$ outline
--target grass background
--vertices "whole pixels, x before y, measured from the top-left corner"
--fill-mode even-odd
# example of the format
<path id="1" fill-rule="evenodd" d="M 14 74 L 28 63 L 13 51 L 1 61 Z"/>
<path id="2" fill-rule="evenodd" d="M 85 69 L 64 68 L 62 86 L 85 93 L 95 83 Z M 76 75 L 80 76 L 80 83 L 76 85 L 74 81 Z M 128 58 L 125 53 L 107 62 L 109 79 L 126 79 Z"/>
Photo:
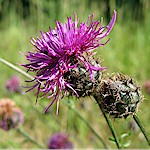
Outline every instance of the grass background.
<path id="1" fill-rule="evenodd" d="M 54 28 L 55 26 L 55 20 L 59 20 L 61 22 L 66 22 L 68 16 L 73 16 L 74 12 L 76 12 L 81 22 L 86 21 L 89 14 L 95 13 L 95 19 L 100 20 L 102 16 L 103 18 L 105 26 L 113 14 L 113 10 L 117 10 L 117 20 L 114 28 L 109 36 L 110 40 L 108 44 L 98 49 L 97 57 L 101 57 L 103 65 L 107 67 L 109 73 L 116 72 L 121 72 L 129 75 L 135 78 L 140 83 L 142 88 L 145 81 L 150 79 L 150 68 L 149 64 L 150 56 L 150 48 L 149 44 L 150 40 L 150 2 L 147 0 L 89 0 L 10 0 L 0 0 L 0 57 L 20 67 L 17 63 L 25 63 L 26 61 L 19 51 L 25 53 L 32 50 L 32 46 L 30 42 L 31 37 L 40 37 L 40 30 L 47 32 L 49 27 Z M 25 85 L 26 78 L 10 68 L 1 63 L 0 64 L 0 98 L 8 97 L 14 100 L 24 113 L 24 123 L 22 127 L 26 131 L 37 141 L 46 147 L 49 137 L 56 132 L 63 132 L 69 134 L 75 148 L 104 148 L 101 143 L 78 116 L 78 115 L 61 102 L 59 116 L 55 115 L 55 106 L 54 104 L 46 115 L 42 113 L 49 100 L 45 99 L 40 100 L 38 104 L 35 105 L 34 91 L 24 95 L 20 94 L 13 94 L 8 92 L 5 87 L 5 83 L 11 76 L 16 75 L 21 78 L 21 84 Z M 96 131 L 112 148 L 116 148 L 115 144 L 108 140 L 112 136 L 98 106 L 92 98 L 78 99 L 72 98 L 72 104 L 91 125 Z M 7 132 L 0 130 L 0 148 L 38 148 L 36 145 L 28 141 L 17 132 L 14 130 Z M 141 105 L 138 114 L 148 134 L 150 135 L 150 113 L 149 109 L 150 103 L 150 96 L 143 91 L 145 98 L 144 102 Z M 131 136 L 124 140 L 131 140 L 130 148 L 149 148 L 141 133 L 139 132 L 131 132 Z M 113 121 L 113 123 L 119 136 L 124 133 L 130 132 L 127 127 L 128 123 L 132 118 L 126 120 L 121 119 Z M 66 97 L 63 101 L 68 101 Z"/>

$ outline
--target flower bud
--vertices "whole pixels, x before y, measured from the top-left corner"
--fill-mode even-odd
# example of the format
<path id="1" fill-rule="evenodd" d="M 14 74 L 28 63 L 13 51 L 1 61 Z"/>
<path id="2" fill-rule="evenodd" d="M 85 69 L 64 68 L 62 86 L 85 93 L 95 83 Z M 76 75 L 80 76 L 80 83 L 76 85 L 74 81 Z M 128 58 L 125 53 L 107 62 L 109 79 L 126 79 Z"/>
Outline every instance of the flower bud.
<path id="1" fill-rule="evenodd" d="M 127 76 L 120 74 L 115 74 L 107 79 L 103 80 L 102 81 L 99 88 L 95 94 L 94 96 L 98 103 L 104 110 L 104 111 L 108 113 L 115 118 L 120 118 L 124 117 L 125 118 L 129 116 L 130 115 L 134 115 L 134 114 L 138 109 L 139 104 L 143 101 L 143 97 L 140 88 L 135 81 L 131 78 Z"/>
<path id="2" fill-rule="evenodd" d="M 67 82 L 71 85 L 74 90 L 74 91 L 69 88 L 66 90 L 68 90 L 70 95 L 72 95 L 76 93 L 74 92 L 78 93 L 76 95 L 79 97 L 89 96 L 94 92 L 95 86 L 96 86 L 98 81 L 100 81 L 102 75 L 102 71 L 98 70 L 93 71 L 92 74 L 92 78 L 91 80 L 91 76 L 89 72 L 85 67 L 83 64 L 79 63 L 76 68 L 72 69 L 69 70 L 65 75 L 65 81 Z M 100 67 L 100 64 L 99 66 L 98 62 L 91 58 L 89 61 L 93 66 Z"/>

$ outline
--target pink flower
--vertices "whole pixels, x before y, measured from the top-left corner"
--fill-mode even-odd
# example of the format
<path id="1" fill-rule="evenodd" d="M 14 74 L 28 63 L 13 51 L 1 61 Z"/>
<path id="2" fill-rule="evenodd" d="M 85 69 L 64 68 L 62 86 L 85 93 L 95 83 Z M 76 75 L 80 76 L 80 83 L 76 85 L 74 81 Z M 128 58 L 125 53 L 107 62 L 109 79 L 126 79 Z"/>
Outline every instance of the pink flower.
<path id="1" fill-rule="evenodd" d="M 89 61 L 89 57 L 91 57 L 95 54 L 94 50 L 99 47 L 105 45 L 108 41 L 108 40 L 103 44 L 101 40 L 107 36 L 110 32 L 115 24 L 116 18 L 116 11 L 114 11 L 114 14 L 110 22 L 107 26 L 102 26 L 100 21 L 94 21 L 94 14 L 88 17 L 88 22 L 84 22 L 79 24 L 79 20 L 75 13 L 75 21 L 72 20 L 72 17 L 69 17 L 67 23 L 62 24 L 56 20 L 56 27 L 53 31 L 51 28 L 48 32 L 44 33 L 41 30 L 41 37 L 36 39 L 32 38 L 31 42 L 34 46 L 36 48 L 34 52 L 28 52 L 26 57 L 29 62 L 28 64 L 22 65 L 29 70 L 36 73 L 35 78 L 32 82 L 36 83 L 27 91 L 29 91 L 37 87 L 37 99 L 40 92 L 43 93 L 42 97 L 48 94 L 48 98 L 52 98 L 52 99 L 49 105 L 45 110 L 45 113 L 52 104 L 56 101 L 58 109 L 59 101 L 62 97 L 66 95 L 67 90 L 65 89 L 69 88 L 74 91 L 74 92 L 78 97 L 78 93 L 72 88 L 72 85 L 67 82 L 64 77 L 67 72 L 71 69 L 76 68 L 79 63 L 84 65 L 84 66 L 89 72 L 91 80 L 93 81 L 93 72 L 96 71 L 106 69 L 103 67 L 93 66 Z"/>
<path id="2" fill-rule="evenodd" d="M 16 106 L 15 102 L 10 99 L 6 98 L 2 98 L 4 99 L 0 99 L 0 128 L 6 131 L 11 130 L 9 129 L 15 128 L 19 125 L 23 123 L 23 114 L 21 110 L 17 107 Z"/>
<path id="3" fill-rule="evenodd" d="M 48 145 L 48 149 L 72 149 L 73 148 L 73 144 L 69 141 L 68 135 L 66 135 L 61 133 L 57 133 L 53 135 L 52 135 L 49 141 Z"/>
<path id="4" fill-rule="evenodd" d="M 13 77 L 9 79 L 6 83 L 6 88 L 11 92 L 17 93 L 20 92 L 20 81 L 19 77 L 15 76 L 13 76 Z"/>

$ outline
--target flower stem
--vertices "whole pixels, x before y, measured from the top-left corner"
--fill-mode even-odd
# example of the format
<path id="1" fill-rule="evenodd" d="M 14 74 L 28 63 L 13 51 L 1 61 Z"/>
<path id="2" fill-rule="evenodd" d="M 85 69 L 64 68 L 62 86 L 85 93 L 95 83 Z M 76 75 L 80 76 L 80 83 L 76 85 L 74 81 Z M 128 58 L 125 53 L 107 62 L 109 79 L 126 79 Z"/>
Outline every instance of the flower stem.
<path id="1" fill-rule="evenodd" d="M 113 136 L 118 149 L 121 149 L 121 145 L 118 138 L 115 130 L 112 123 L 111 122 L 110 118 L 108 117 L 107 116 L 104 110 L 101 106 L 101 105 L 98 100 L 99 98 L 99 96 L 97 95 L 93 95 L 95 99 L 99 106 L 99 108 L 100 108 L 107 123 Z"/>
<path id="2" fill-rule="evenodd" d="M 1 62 L 13 69 L 25 76 L 30 79 L 33 80 L 34 78 L 30 75 L 21 69 L 17 67 L 11 63 L 1 58 L 0 57 L 0 62 Z"/>
<path id="3" fill-rule="evenodd" d="M 40 148 L 44 148 L 44 146 L 40 144 L 35 140 L 29 136 L 30 135 L 23 130 L 24 129 L 18 128 L 17 127 L 17 131 L 22 135 L 29 141 L 33 143 L 39 147 Z"/>
<path id="4" fill-rule="evenodd" d="M 121 145 L 118 138 L 114 128 L 109 117 L 108 118 L 104 110 L 102 110 L 104 109 L 100 107 L 102 106 L 99 106 L 107 123 L 110 129 L 113 136 L 118 149 L 121 149 Z"/>
<path id="5" fill-rule="evenodd" d="M 106 143 L 104 141 L 97 133 L 91 126 L 84 118 L 76 109 L 72 107 L 73 106 L 68 103 L 64 101 L 63 101 L 65 105 L 67 105 L 71 110 L 75 112 L 78 116 L 87 126 L 93 133 L 101 142 L 106 150 L 107 148 L 108 150 L 108 147 Z"/>
<path id="6" fill-rule="evenodd" d="M 133 116 L 133 118 L 139 127 L 143 134 L 149 146 L 150 146 L 150 141 L 143 126 L 139 118 L 135 113 Z"/>

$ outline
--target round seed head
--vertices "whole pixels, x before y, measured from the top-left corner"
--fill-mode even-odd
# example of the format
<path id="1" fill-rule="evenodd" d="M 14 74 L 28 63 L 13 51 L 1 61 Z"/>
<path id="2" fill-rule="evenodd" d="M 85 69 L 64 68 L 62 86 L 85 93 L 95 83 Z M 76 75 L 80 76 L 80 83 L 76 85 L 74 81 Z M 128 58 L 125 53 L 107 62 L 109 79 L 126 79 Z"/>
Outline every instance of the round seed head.
<path id="1" fill-rule="evenodd" d="M 97 100 L 98 102 L 105 111 L 115 118 L 120 118 L 124 117 L 125 118 L 129 116 L 129 115 L 133 115 L 138 109 L 139 104 L 143 101 L 143 97 L 140 88 L 135 81 L 131 78 L 127 76 L 120 74 L 115 74 L 107 79 L 103 80 L 100 85 L 99 91 L 96 96 L 100 98 L 101 99 Z"/>

